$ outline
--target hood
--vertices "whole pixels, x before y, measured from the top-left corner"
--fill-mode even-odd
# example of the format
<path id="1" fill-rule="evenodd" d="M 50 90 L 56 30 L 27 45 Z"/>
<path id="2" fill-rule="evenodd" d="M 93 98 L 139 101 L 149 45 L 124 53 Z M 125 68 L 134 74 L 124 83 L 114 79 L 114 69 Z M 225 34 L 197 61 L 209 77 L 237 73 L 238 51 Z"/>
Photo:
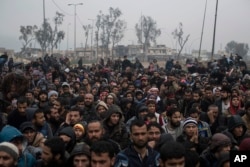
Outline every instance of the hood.
<path id="1" fill-rule="evenodd" d="M 108 108 L 107 104 L 103 101 L 99 101 L 95 108 L 97 109 L 99 106 L 103 106 L 107 111 L 108 109 Z"/>
<path id="2" fill-rule="evenodd" d="M 90 159 L 90 149 L 88 145 L 84 143 L 82 143 L 75 145 L 75 147 L 74 148 L 70 154 L 70 158 L 72 158 L 76 155 L 82 154 L 88 156 Z"/>
<path id="3" fill-rule="evenodd" d="M 69 143 L 66 144 L 66 150 L 69 152 L 71 152 L 74 147 L 76 142 L 76 138 L 73 128 L 70 126 L 68 126 L 63 128 L 59 131 L 58 136 L 63 135 L 65 135 L 71 138 L 71 141 L 70 139 Z"/>
<path id="4" fill-rule="evenodd" d="M 75 138 L 75 134 L 73 128 L 70 126 L 68 126 L 63 128 L 59 131 L 58 136 L 63 135 L 65 135 L 71 138 L 71 140 L 75 140 L 76 136 Z"/>
<path id="5" fill-rule="evenodd" d="M 17 129 L 15 127 L 8 125 L 7 125 L 3 127 L 1 132 L 0 133 L 0 142 L 4 142 L 5 141 L 9 142 L 15 138 L 16 137 L 23 137 L 22 133 Z"/>
<path id="6" fill-rule="evenodd" d="M 113 113 L 117 113 L 120 114 L 120 119 L 121 117 L 120 122 L 125 118 L 123 118 L 123 114 L 119 106 L 115 105 L 111 105 L 108 110 L 106 116 L 104 120 L 104 122 L 108 121 L 111 116 Z"/>
<path id="7" fill-rule="evenodd" d="M 244 135 L 247 129 L 245 124 L 240 115 L 235 115 L 231 116 L 228 120 L 228 130 L 231 131 L 236 127 L 240 125 L 244 126 L 243 127 L 244 133 L 243 133 Z"/>

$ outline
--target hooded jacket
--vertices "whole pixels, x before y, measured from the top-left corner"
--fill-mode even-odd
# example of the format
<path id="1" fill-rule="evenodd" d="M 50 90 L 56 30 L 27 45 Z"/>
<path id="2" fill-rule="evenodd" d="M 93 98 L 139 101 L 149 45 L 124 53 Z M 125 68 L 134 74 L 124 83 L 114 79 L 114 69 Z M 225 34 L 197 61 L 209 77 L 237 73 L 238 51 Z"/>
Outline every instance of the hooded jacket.
<path id="1" fill-rule="evenodd" d="M 122 149 L 126 147 L 128 143 L 128 133 L 126 129 L 126 127 L 123 121 L 124 119 L 123 114 L 120 108 L 116 105 L 111 105 L 107 112 L 106 118 L 103 120 L 103 124 L 105 131 L 105 136 L 115 141 L 120 144 L 120 145 Z M 111 126 L 109 125 L 109 121 L 112 114 L 115 114 L 113 113 L 118 113 L 120 116 L 119 123 L 115 125 Z"/>
<path id="2" fill-rule="evenodd" d="M 247 129 L 247 128 L 243 120 L 240 115 L 234 115 L 230 117 L 229 116 L 228 123 L 228 127 L 224 132 L 223 130 L 223 134 L 227 135 L 230 138 L 233 145 L 237 145 L 238 146 L 244 138 L 248 136 L 246 133 Z M 241 136 L 237 137 L 234 136 L 233 131 L 236 127 L 241 126 L 241 124 L 243 128 L 243 132 Z"/>
<path id="3" fill-rule="evenodd" d="M 18 167 L 32 167 L 34 166 L 36 161 L 34 157 L 29 153 L 26 150 L 27 142 L 22 134 L 19 130 L 12 126 L 8 125 L 5 125 L 0 133 L 0 142 L 5 142 L 3 141 L 10 142 L 15 138 L 18 137 L 22 138 L 23 142 L 23 146 L 22 153 L 19 158 L 18 161 Z"/>
<path id="4" fill-rule="evenodd" d="M 88 145 L 84 143 L 79 144 L 75 145 L 75 146 L 70 155 L 70 156 L 67 161 L 67 167 L 74 167 L 73 162 L 74 157 L 77 155 L 83 155 L 87 156 L 89 161 L 90 161 L 90 149 Z"/>
<path id="5" fill-rule="evenodd" d="M 67 142 L 66 149 L 68 152 L 68 153 L 72 153 L 71 152 L 74 147 L 76 143 L 76 138 L 73 128 L 70 126 L 68 126 L 63 128 L 59 131 L 58 136 L 63 135 L 65 135 L 71 138 L 70 142 L 68 144 Z"/>

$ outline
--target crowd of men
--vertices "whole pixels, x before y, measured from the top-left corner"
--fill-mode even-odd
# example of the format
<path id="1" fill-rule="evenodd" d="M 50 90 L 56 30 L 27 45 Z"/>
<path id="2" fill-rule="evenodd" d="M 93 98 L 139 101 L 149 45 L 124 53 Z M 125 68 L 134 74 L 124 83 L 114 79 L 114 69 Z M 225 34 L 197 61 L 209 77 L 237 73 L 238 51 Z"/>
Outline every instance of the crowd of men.
<path id="1" fill-rule="evenodd" d="M 84 59 L 80 59 L 77 67 L 71 67 L 69 61 L 63 63 L 52 56 L 47 55 L 20 68 L 14 67 L 13 58 L 8 69 L 1 69 L 0 104 L 0 167 L 110 167 L 168 167 L 172 166 L 187 167 L 226 167 L 229 163 L 229 150 L 242 151 L 250 150 L 250 73 L 247 69 L 247 65 L 239 56 L 223 57 L 206 65 L 198 60 L 188 61 L 185 67 L 180 63 L 172 59 L 167 60 L 165 67 L 161 67 L 155 58 L 146 68 L 137 58 L 134 64 L 125 56 L 115 61 L 108 59 L 106 64 L 102 58 L 99 63 L 88 66 L 84 65 Z"/>

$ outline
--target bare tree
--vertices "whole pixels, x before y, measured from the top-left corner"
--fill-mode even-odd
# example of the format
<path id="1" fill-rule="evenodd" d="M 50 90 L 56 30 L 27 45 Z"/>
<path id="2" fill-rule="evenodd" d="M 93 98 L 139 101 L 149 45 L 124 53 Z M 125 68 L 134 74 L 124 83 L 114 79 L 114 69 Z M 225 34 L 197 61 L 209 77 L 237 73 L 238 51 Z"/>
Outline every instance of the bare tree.
<path id="1" fill-rule="evenodd" d="M 46 52 L 48 47 L 49 47 L 50 43 L 50 41 L 52 34 L 52 30 L 51 26 L 47 20 L 46 18 L 45 21 L 42 25 L 40 29 L 35 32 L 36 39 L 40 46 L 44 54 Z"/>
<path id="2" fill-rule="evenodd" d="M 177 60 L 179 60 L 179 57 L 186 43 L 187 42 L 190 35 L 189 33 L 185 38 L 183 37 L 184 33 L 183 30 L 183 26 L 181 22 L 179 24 L 179 27 L 175 29 L 172 33 L 172 34 L 174 38 L 175 39 L 176 39 L 180 47 L 179 52 L 178 50 Z"/>
<path id="3" fill-rule="evenodd" d="M 54 21 L 55 25 L 54 30 L 51 35 L 52 35 L 50 40 L 51 52 L 53 53 L 54 46 L 57 50 L 58 47 L 58 44 L 60 44 L 61 40 L 64 39 L 65 33 L 63 31 L 59 31 L 58 28 L 61 24 L 62 26 L 63 20 L 64 15 L 62 13 L 56 12 L 56 16 L 54 17 Z"/>
<path id="4" fill-rule="evenodd" d="M 21 36 L 19 36 L 19 40 L 20 40 L 24 41 L 22 43 L 22 48 L 20 54 L 20 55 L 25 54 L 26 54 L 27 49 L 28 47 L 32 47 L 32 43 L 31 43 L 35 38 L 35 31 L 37 28 L 37 26 L 36 25 L 32 26 L 28 25 L 29 26 L 24 27 L 26 26 L 20 26 L 20 28 Z"/>
<path id="5" fill-rule="evenodd" d="M 136 35 L 138 39 L 138 43 L 142 44 L 143 48 L 143 53 L 147 53 L 147 50 L 150 45 L 151 47 L 151 43 L 156 44 L 156 40 L 158 36 L 159 37 L 161 33 L 161 30 L 157 28 L 157 24 L 155 20 L 154 20 L 149 16 L 142 16 L 140 20 L 140 22 L 135 25 L 136 33 Z M 145 54 L 144 56 L 146 56 Z"/>
<path id="6" fill-rule="evenodd" d="M 56 15 L 54 19 L 55 26 L 53 31 L 51 24 L 48 22 L 47 18 L 39 30 L 35 32 L 36 39 L 41 47 L 43 51 L 43 53 L 47 51 L 47 49 L 50 49 L 51 53 L 53 53 L 53 49 L 56 48 L 58 48 L 58 43 L 59 45 L 64 38 L 65 34 L 65 32 L 64 31 L 60 31 L 58 30 L 60 25 L 62 24 L 64 15 L 58 12 L 56 12 Z"/>
<path id="7" fill-rule="evenodd" d="M 83 28 L 84 32 L 85 31 L 84 35 L 85 33 L 85 48 L 84 57 L 85 55 L 86 49 L 88 45 L 87 46 L 88 41 L 89 33 L 91 29 L 91 25 L 89 23 L 88 25 L 84 25 Z"/>
<path id="8" fill-rule="evenodd" d="M 111 34 L 112 44 L 112 51 L 111 55 L 113 60 L 113 52 L 115 45 L 119 43 L 122 39 L 124 36 L 124 32 L 127 26 L 126 27 L 126 22 L 121 20 L 118 20 L 115 24 L 114 29 L 113 29 Z"/>
<path id="9" fill-rule="evenodd" d="M 119 8 L 114 8 L 110 7 L 109 9 L 109 13 L 107 14 L 103 14 L 101 10 L 99 14 L 98 13 L 96 25 L 97 26 L 96 37 L 97 43 L 100 39 L 102 50 L 103 48 L 106 55 L 106 56 L 109 55 L 109 46 L 112 42 L 112 46 L 113 46 L 119 42 L 123 37 L 122 32 L 123 34 L 126 27 L 126 22 L 119 19 L 119 18 L 122 14 L 122 13 Z"/>
<path id="10" fill-rule="evenodd" d="M 248 44 L 244 43 L 238 43 L 234 41 L 230 41 L 232 42 L 228 42 L 225 48 L 226 52 L 229 53 L 233 54 L 237 54 L 243 57 L 247 56 L 248 50 L 249 52 L 249 48 Z"/>

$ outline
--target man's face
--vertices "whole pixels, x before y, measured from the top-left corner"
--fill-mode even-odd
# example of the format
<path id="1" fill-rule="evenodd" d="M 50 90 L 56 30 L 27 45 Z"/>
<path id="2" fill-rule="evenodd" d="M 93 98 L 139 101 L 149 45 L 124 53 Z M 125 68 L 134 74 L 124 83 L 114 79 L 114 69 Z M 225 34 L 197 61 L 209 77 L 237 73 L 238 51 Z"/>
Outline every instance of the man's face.
<path id="1" fill-rule="evenodd" d="M 39 97 L 41 102 L 43 102 L 47 101 L 47 95 L 45 94 L 41 94 Z"/>
<path id="2" fill-rule="evenodd" d="M 44 145 L 42 148 L 42 153 L 41 158 L 45 165 L 47 165 L 51 163 L 53 160 L 54 162 L 54 157 L 52 153 L 50 148 Z"/>
<path id="3" fill-rule="evenodd" d="M 207 99 L 212 99 L 213 95 L 212 90 L 205 90 L 205 94 Z"/>
<path id="4" fill-rule="evenodd" d="M 186 125 L 184 130 L 186 135 L 190 137 L 191 137 L 198 134 L 198 129 L 197 125 L 193 124 L 190 124 Z"/>
<path id="5" fill-rule="evenodd" d="M 19 114 L 24 115 L 26 114 L 27 104 L 28 103 L 19 103 L 18 102 L 17 107 Z"/>
<path id="6" fill-rule="evenodd" d="M 73 125 L 74 125 L 82 120 L 82 116 L 81 116 L 79 111 L 70 111 L 70 124 Z"/>
<path id="7" fill-rule="evenodd" d="M 16 159 L 15 161 L 14 159 L 11 155 L 3 151 L 0 151 L 0 167 L 12 167 L 16 165 L 17 163 Z"/>
<path id="8" fill-rule="evenodd" d="M 198 101 L 200 99 L 200 95 L 197 93 L 193 93 L 193 99 L 194 101 Z"/>
<path id="9" fill-rule="evenodd" d="M 60 117 L 58 110 L 52 107 L 51 110 L 51 112 L 49 116 L 49 119 L 54 119 L 55 121 L 59 121 Z"/>
<path id="10" fill-rule="evenodd" d="M 241 137 L 243 134 L 244 130 L 242 125 L 241 125 L 239 126 L 238 126 L 233 129 L 233 133 L 235 137 Z"/>
<path id="11" fill-rule="evenodd" d="M 176 166 L 181 167 L 185 167 L 185 157 L 180 157 L 182 158 L 175 158 L 169 159 L 162 163 L 164 164 L 160 165 L 163 167 L 178 167 Z"/>
<path id="12" fill-rule="evenodd" d="M 240 101 L 238 97 L 233 97 L 232 100 L 232 104 L 234 107 L 238 107 L 240 103 Z"/>
<path id="13" fill-rule="evenodd" d="M 68 86 L 64 86 L 62 87 L 63 89 L 63 93 L 69 93 L 70 89 Z"/>
<path id="14" fill-rule="evenodd" d="M 222 100 L 226 100 L 228 97 L 228 92 L 226 91 L 221 91 L 220 95 L 221 93 L 221 98 Z"/>
<path id="15" fill-rule="evenodd" d="M 179 127 L 180 126 L 181 118 L 181 113 L 180 112 L 176 112 L 171 116 L 170 120 L 170 124 L 174 127 Z"/>
<path id="16" fill-rule="evenodd" d="M 104 131 L 103 133 L 103 129 L 100 123 L 101 122 L 91 122 L 93 123 L 89 123 L 87 129 L 88 127 L 87 132 L 88 138 L 93 142 L 100 140 L 102 138 Z"/>
<path id="17" fill-rule="evenodd" d="M 88 106 L 92 105 L 93 101 L 94 100 L 93 95 L 89 94 L 86 94 L 84 99 L 84 103 L 87 107 Z"/>
<path id="18" fill-rule="evenodd" d="M 113 167 L 115 159 L 116 158 L 110 158 L 108 153 L 105 153 L 97 154 L 93 152 L 91 152 L 91 167 Z"/>
<path id="19" fill-rule="evenodd" d="M 53 102 L 59 97 L 55 94 L 52 94 L 49 99 L 52 103 Z"/>
<path id="20" fill-rule="evenodd" d="M 39 93 L 41 89 L 37 87 L 35 87 L 33 91 L 33 92 L 36 97 Z"/>
<path id="21" fill-rule="evenodd" d="M 185 92 L 184 97 L 185 100 L 191 100 L 192 96 L 192 93 L 190 92 Z"/>
<path id="22" fill-rule="evenodd" d="M 131 137 L 130 137 L 135 147 L 139 148 L 143 148 L 146 147 L 148 140 L 148 136 L 147 129 L 146 125 L 141 126 L 143 127 L 133 126 L 131 129 Z"/>
<path id="23" fill-rule="evenodd" d="M 84 108 L 84 101 L 80 101 L 82 102 L 77 102 L 76 106 L 77 104 L 77 107 L 82 108 Z"/>
<path id="24" fill-rule="evenodd" d="M 36 134 L 35 130 L 34 130 L 30 128 L 26 129 L 25 129 L 23 133 L 23 134 L 27 140 L 29 144 L 30 143 L 33 142 L 36 135 Z"/>
<path id="25" fill-rule="evenodd" d="M 71 138 L 69 136 L 62 134 L 58 136 L 63 140 L 65 144 L 68 144 L 71 140 Z"/>
<path id="26" fill-rule="evenodd" d="M 28 98 L 26 99 L 30 101 L 33 100 L 33 94 L 29 92 L 28 91 L 25 95 L 25 97 Z"/>
<path id="27" fill-rule="evenodd" d="M 120 119 L 120 114 L 118 113 L 113 113 L 110 117 L 109 123 L 112 125 L 117 125 L 119 123 Z"/>
<path id="28" fill-rule="evenodd" d="M 155 104 L 149 104 L 147 106 L 148 108 L 148 112 L 155 113 L 156 112 L 156 108 Z"/>
<path id="29" fill-rule="evenodd" d="M 73 159 L 73 163 L 74 167 L 90 167 L 90 160 L 86 155 L 82 154 L 80 155 L 75 155 Z"/>
<path id="30" fill-rule="evenodd" d="M 159 128 L 152 126 L 151 127 L 148 131 L 148 140 L 151 141 L 158 141 L 160 139 L 161 133 Z"/>
<path id="31" fill-rule="evenodd" d="M 45 118 L 44 113 L 40 112 L 42 113 L 36 113 L 34 121 L 35 125 L 39 126 L 43 126 L 45 122 Z"/>
<path id="32" fill-rule="evenodd" d="M 116 87 L 112 89 L 112 93 L 117 94 L 119 93 L 119 89 Z"/>
<path id="33" fill-rule="evenodd" d="M 216 118 L 218 117 L 219 111 L 218 107 L 213 107 L 208 110 L 212 110 L 213 114 L 213 117 Z"/>

